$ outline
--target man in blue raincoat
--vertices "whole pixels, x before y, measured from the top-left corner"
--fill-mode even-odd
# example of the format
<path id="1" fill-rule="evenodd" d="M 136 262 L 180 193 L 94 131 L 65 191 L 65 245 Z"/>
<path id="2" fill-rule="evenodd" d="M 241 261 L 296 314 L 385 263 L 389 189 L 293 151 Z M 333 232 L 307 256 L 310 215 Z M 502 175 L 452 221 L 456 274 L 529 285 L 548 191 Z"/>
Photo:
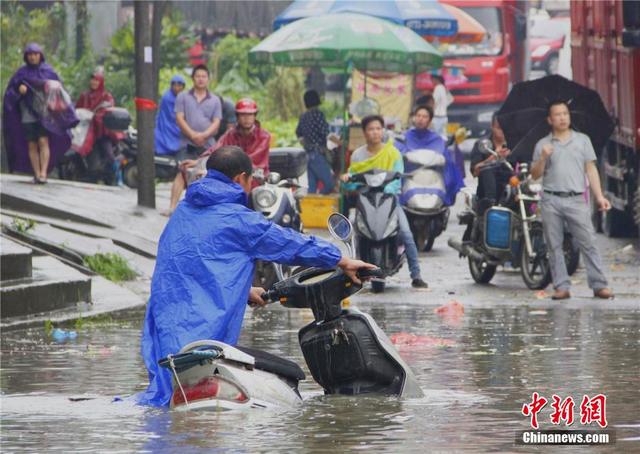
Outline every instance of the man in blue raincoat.
<path id="1" fill-rule="evenodd" d="M 291 229 L 281 227 L 265 219 L 263 215 L 247 208 L 247 195 L 251 188 L 252 162 L 240 147 L 228 146 L 215 151 L 207 162 L 208 175 L 189 186 L 184 200 L 178 206 L 161 235 L 142 336 L 142 355 L 149 374 L 150 383 L 146 391 L 137 396 L 138 403 L 160 406 L 168 405 L 172 391 L 170 372 L 158 366 L 158 361 L 170 354 L 176 354 L 185 344 L 202 339 L 212 339 L 235 345 L 238 339 L 247 301 L 260 305 L 266 304 L 261 298 L 263 289 L 251 287 L 255 260 L 259 259 L 293 265 L 301 265 L 331 268 L 339 265 L 355 282 L 357 269 L 374 267 L 361 261 L 342 256 L 338 248 L 323 240 L 300 234 Z"/>
<path id="2" fill-rule="evenodd" d="M 170 88 L 166 90 L 162 97 L 156 121 L 155 136 L 155 146 L 157 155 L 173 155 L 177 153 L 180 148 L 181 131 L 176 121 L 175 106 L 176 96 L 185 89 L 186 83 L 184 78 L 180 74 L 172 76 Z"/>

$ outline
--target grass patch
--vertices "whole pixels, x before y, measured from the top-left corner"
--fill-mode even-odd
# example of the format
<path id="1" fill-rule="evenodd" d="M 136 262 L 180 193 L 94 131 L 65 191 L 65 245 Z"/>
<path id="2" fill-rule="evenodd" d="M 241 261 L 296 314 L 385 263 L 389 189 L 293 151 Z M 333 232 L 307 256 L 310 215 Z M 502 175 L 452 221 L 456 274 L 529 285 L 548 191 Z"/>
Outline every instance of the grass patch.
<path id="1" fill-rule="evenodd" d="M 10 226 L 16 231 L 20 233 L 25 233 L 36 225 L 36 222 L 32 219 L 26 219 L 14 218 Z"/>
<path id="2" fill-rule="evenodd" d="M 134 279 L 138 275 L 130 266 L 127 260 L 118 254 L 114 253 L 99 253 L 92 256 L 88 256 L 84 258 L 85 265 L 90 269 L 109 280 L 115 282 L 130 280 Z"/>

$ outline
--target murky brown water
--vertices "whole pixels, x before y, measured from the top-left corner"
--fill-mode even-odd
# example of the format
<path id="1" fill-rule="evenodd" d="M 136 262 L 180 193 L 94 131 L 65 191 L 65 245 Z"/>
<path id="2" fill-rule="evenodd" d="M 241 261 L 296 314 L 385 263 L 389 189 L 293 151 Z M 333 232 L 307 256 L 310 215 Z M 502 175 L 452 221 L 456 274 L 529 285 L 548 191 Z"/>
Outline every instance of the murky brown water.
<path id="1" fill-rule="evenodd" d="M 135 314 L 125 323 L 81 328 L 77 340 L 58 344 L 46 338 L 43 329 L 3 332 L 1 345 L 2 451 L 65 452 L 176 452 L 337 451 L 368 449 L 387 452 L 422 452 L 438 450 L 515 451 L 523 449 L 514 445 L 515 432 L 529 428 L 528 419 L 519 412 L 534 390 L 551 400 L 551 394 L 575 398 L 577 419 L 571 429 L 581 429 L 579 403 L 583 395 L 606 394 L 607 417 L 618 438 L 615 451 L 640 452 L 640 312 L 636 309 L 611 309 L 554 307 L 544 310 L 513 306 L 467 308 L 462 320 L 445 322 L 433 312 L 433 307 L 373 301 L 366 294 L 356 299 L 360 308 L 369 311 L 387 333 L 409 332 L 431 337 L 430 345 L 403 347 L 400 352 L 416 373 L 426 397 L 407 401 L 375 397 L 324 397 L 319 387 L 309 379 L 300 386 L 306 403 L 295 410 L 184 414 L 137 407 L 125 402 L 111 403 L 112 396 L 126 396 L 144 388 L 146 375 L 138 353 L 141 314 Z M 259 311 L 245 322 L 242 344 L 281 354 L 303 365 L 303 359 L 297 343 L 297 330 L 311 319 L 307 313 L 275 308 Z M 542 428 L 551 429 L 549 404 L 539 416 Z M 84 394 L 96 396 L 94 400 L 71 402 L 69 397 Z"/>

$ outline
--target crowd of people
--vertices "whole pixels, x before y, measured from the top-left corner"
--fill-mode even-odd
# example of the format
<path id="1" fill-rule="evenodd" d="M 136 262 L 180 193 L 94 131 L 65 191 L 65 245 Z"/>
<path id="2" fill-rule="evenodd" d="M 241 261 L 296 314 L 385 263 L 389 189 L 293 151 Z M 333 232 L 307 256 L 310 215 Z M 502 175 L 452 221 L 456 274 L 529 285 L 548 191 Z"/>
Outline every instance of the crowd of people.
<path id="1" fill-rule="evenodd" d="M 258 122 L 259 106 L 250 98 L 239 99 L 231 109 L 228 102 L 209 90 L 209 70 L 205 64 L 192 68 L 192 88 L 187 91 L 185 78 L 176 75 L 161 100 L 155 130 L 156 154 L 173 155 L 179 162 L 180 170 L 172 184 L 169 212 L 171 217 L 161 237 L 144 328 L 142 351 L 150 376 L 150 386 L 140 401 L 165 406 L 171 389 L 169 373 L 158 368 L 157 361 L 195 339 L 211 338 L 234 344 L 238 337 L 247 300 L 262 305 L 261 289 L 250 287 L 255 259 L 311 266 L 340 267 L 356 281 L 356 270 L 373 266 L 347 257 L 331 244 L 273 224 L 258 213 L 246 208 L 248 194 L 269 171 L 270 134 Z M 543 179 L 542 215 L 545 239 L 548 246 L 555 299 L 569 299 L 570 284 L 562 251 L 564 225 L 568 225 L 583 254 L 589 285 L 597 298 L 613 298 L 603 268 L 584 196 L 586 178 L 600 210 L 610 209 L 610 203 L 603 195 L 595 163 L 596 156 L 588 136 L 572 130 L 568 105 L 562 101 L 549 104 L 548 121 L 552 131 L 535 146 L 531 175 Z M 425 147 L 443 157 L 444 190 L 440 193 L 445 205 L 452 205 L 463 183 L 461 170 L 446 147 L 447 106 L 453 101 L 440 76 L 434 76 L 434 93 L 417 99 L 412 114 L 413 125 L 399 141 L 387 138 L 384 118 L 377 114 L 360 119 L 366 143 L 352 152 L 347 173 L 336 175 L 327 156 L 328 123 L 320 108 L 320 95 L 312 89 L 303 94 L 306 110 L 300 117 L 295 133 L 308 155 L 309 193 L 331 193 L 339 180 L 345 193 L 356 189 L 349 177 L 373 169 L 405 173 L 405 154 Z M 32 43 L 24 49 L 24 64 L 10 80 L 3 103 L 5 140 L 11 171 L 33 172 L 35 184 L 44 184 L 53 163 L 72 146 L 69 132 L 79 121 L 55 71 L 47 64 L 41 47 Z M 501 191 L 510 176 L 506 169 L 490 165 L 496 158 L 510 159 L 510 152 L 498 120 L 494 115 L 489 139 L 498 156 L 485 154 L 477 145 L 471 153 L 470 171 L 478 180 L 478 196 L 486 208 L 499 202 Z M 101 73 L 96 73 L 74 106 L 93 112 L 86 136 L 73 144 L 82 155 L 99 145 L 110 158 L 114 156 L 103 122 L 103 112 L 115 104 Z M 398 208 L 400 237 L 407 252 L 412 287 L 429 287 L 422 277 L 416 245 L 404 211 Z M 389 183 L 383 190 L 399 198 L 399 206 L 414 194 L 404 193 L 400 180 Z M 194 318 L 200 321 L 198 330 L 180 328 L 193 325 Z M 184 203 L 178 201 L 186 188 Z"/>

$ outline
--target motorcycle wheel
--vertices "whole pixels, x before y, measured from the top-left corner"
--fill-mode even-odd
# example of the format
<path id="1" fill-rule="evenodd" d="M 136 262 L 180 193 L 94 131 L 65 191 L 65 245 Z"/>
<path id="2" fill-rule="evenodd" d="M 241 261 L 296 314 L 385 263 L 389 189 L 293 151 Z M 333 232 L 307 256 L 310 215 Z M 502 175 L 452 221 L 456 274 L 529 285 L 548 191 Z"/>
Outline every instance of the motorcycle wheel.
<path id="1" fill-rule="evenodd" d="M 432 250 L 436 237 L 431 233 L 429 233 L 426 242 L 424 246 L 423 251 L 428 252 Z"/>
<path id="2" fill-rule="evenodd" d="M 127 164 L 123 170 L 123 178 L 124 182 L 128 187 L 133 188 L 137 188 L 138 180 L 138 170 L 136 164 Z"/>
<path id="3" fill-rule="evenodd" d="M 386 281 L 378 279 L 373 279 L 375 280 L 371 280 L 371 286 L 373 293 L 383 293 L 385 290 L 386 285 Z"/>
<path id="4" fill-rule="evenodd" d="M 531 257 L 528 252 L 526 246 L 523 244 L 521 256 L 521 274 L 524 281 L 528 288 L 532 290 L 538 290 L 546 288 L 551 281 L 551 274 L 546 245 L 544 239 L 542 226 L 538 224 L 533 224 L 530 230 L 531 245 L 535 256 Z"/>
<path id="5" fill-rule="evenodd" d="M 563 249 L 566 267 L 569 275 L 573 275 L 576 271 L 578 267 L 580 258 L 580 252 L 579 248 L 574 244 L 573 239 L 570 233 L 565 232 L 563 243 Z"/>
<path id="6" fill-rule="evenodd" d="M 485 284 L 489 283 L 495 274 L 497 266 L 489 264 L 484 261 L 478 261 L 469 256 L 468 260 L 470 273 L 475 282 L 481 284 Z"/>

